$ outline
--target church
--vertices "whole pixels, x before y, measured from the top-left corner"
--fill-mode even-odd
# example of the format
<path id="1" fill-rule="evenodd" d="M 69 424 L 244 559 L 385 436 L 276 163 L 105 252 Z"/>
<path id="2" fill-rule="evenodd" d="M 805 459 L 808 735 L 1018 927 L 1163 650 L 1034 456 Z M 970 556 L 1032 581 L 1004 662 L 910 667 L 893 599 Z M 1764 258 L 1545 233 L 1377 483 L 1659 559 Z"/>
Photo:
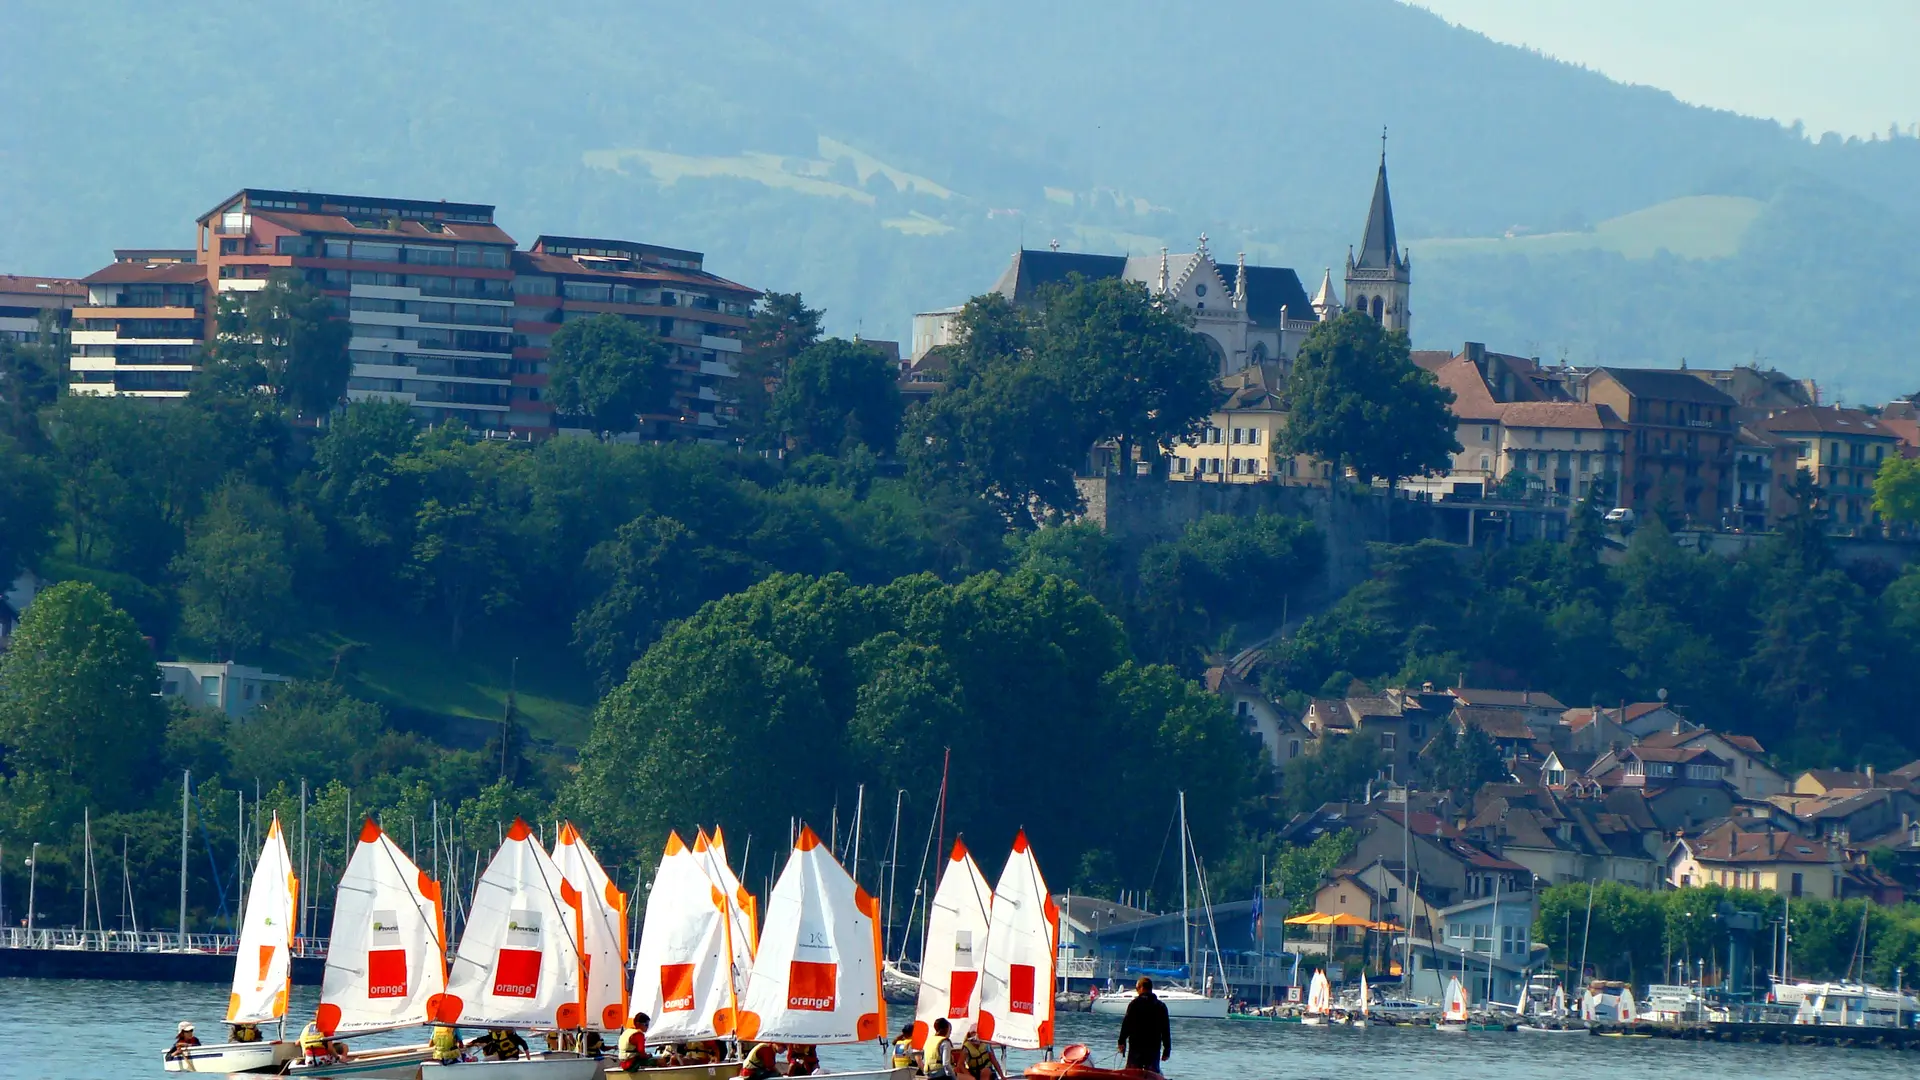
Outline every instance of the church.
<path id="1" fill-rule="evenodd" d="M 1383 149 L 1360 248 L 1348 253 L 1345 268 L 1345 305 L 1335 293 L 1330 268 L 1311 299 L 1293 268 L 1247 265 L 1244 253 L 1226 265 L 1216 260 L 1203 233 L 1191 253 L 1136 256 L 1102 255 L 1059 251 L 1057 243 L 1044 250 L 1021 249 L 990 290 L 1021 306 L 1032 306 L 1046 287 L 1065 283 L 1075 273 L 1090 279 L 1119 278 L 1143 284 L 1154 296 L 1174 300 L 1193 312 L 1194 328 L 1213 351 L 1221 378 L 1275 361 L 1285 371 L 1309 333 L 1320 323 L 1349 310 L 1367 314 L 1390 329 L 1409 329 L 1410 260 L 1397 244 Z M 933 349 L 949 343 L 959 307 L 915 314 L 910 371 Z"/>

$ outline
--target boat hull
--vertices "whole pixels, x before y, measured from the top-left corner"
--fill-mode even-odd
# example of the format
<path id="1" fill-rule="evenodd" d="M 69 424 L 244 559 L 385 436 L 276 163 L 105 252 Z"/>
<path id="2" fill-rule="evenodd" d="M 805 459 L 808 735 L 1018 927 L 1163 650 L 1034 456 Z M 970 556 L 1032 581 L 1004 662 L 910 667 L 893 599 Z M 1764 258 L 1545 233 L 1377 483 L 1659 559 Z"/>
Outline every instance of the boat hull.
<path id="1" fill-rule="evenodd" d="M 193 1048 L 185 1056 L 165 1059 L 164 1070 L 168 1072 L 189 1072 L 225 1074 L 251 1072 L 276 1072 L 298 1054 L 298 1046 L 290 1041 L 215 1044 Z"/>
<path id="2" fill-rule="evenodd" d="M 1227 998 L 1207 996 L 1195 993 L 1161 993 L 1156 995 L 1167 1008 L 1169 1017 L 1179 1019 L 1226 1019 L 1229 1010 Z M 1136 995 L 1132 990 L 1098 996 L 1092 1001 L 1090 1011 L 1098 1015 L 1123 1016 Z"/>
<path id="3" fill-rule="evenodd" d="M 471 1080 L 596 1080 L 602 1073 L 603 1061 L 595 1058 L 555 1054 L 513 1060 L 443 1063 L 428 1061 L 418 1065 L 421 1080 L 446 1076 L 440 1070 L 453 1067 L 459 1071 L 452 1077 L 467 1077 Z"/>
<path id="4" fill-rule="evenodd" d="M 739 1075 L 742 1062 L 737 1060 L 716 1063 L 644 1068 L 629 1072 L 619 1069 L 617 1057 L 610 1056 L 603 1061 L 604 1070 L 607 1074 L 620 1077 L 631 1077 L 635 1080 L 728 1080 Z"/>
<path id="5" fill-rule="evenodd" d="M 1044 1061 L 1029 1067 L 1024 1074 L 1026 1080 L 1161 1080 L 1160 1074 L 1140 1069 L 1119 1069 L 1099 1068 L 1081 1064 L 1071 1064 L 1061 1061 Z M 835 1074 L 836 1080 L 847 1074 Z"/>
<path id="6" fill-rule="evenodd" d="M 373 1050 L 351 1056 L 342 1062 L 310 1064 L 296 1061 L 287 1067 L 285 1075 L 292 1077 L 327 1077 L 392 1078 L 396 1080 L 414 1080 L 421 1066 L 430 1057 L 430 1049 L 423 1046 Z"/>
<path id="7" fill-rule="evenodd" d="M 1522 1023 L 1517 1026 L 1516 1031 L 1538 1034 L 1569 1035 L 1584 1035 L 1591 1034 L 1590 1028 L 1582 1027 L 1545 1027 Z"/>
<path id="8" fill-rule="evenodd" d="M 1448 1033 L 1466 1033 L 1469 1029 L 1469 1023 L 1462 1021 L 1448 1021 L 1442 1020 L 1434 1023 L 1435 1030 Z"/>

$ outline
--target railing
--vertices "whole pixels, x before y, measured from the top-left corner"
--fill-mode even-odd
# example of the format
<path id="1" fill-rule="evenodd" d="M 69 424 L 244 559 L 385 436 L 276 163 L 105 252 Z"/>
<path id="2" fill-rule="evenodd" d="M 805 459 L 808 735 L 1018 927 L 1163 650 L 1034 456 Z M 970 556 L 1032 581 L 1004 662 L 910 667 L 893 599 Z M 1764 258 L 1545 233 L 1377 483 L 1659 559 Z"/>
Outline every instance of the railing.
<path id="1" fill-rule="evenodd" d="M 136 953 L 181 952 L 231 954 L 237 949 L 237 939 L 231 934 L 188 934 L 183 950 L 180 935 L 173 931 L 156 931 L 78 930 L 70 928 L 36 928 L 30 931 L 22 927 L 0 928 L 0 948 Z M 327 951 L 328 939 L 308 938 L 295 942 L 294 954 L 298 956 L 324 957 Z"/>

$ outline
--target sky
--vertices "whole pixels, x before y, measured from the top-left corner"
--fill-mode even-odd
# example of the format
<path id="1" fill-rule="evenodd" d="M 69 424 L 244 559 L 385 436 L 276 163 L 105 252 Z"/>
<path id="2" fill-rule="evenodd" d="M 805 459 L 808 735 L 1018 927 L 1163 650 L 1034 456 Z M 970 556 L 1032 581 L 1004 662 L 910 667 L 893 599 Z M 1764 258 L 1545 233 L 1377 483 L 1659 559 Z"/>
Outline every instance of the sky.
<path id="1" fill-rule="evenodd" d="M 1686 102 L 1775 119 L 1783 124 L 1803 120 L 1810 139 L 1830 130 L 1845 135 L 1885 134 L 1891 122 L 1907 133 L 1920 118 L 1920 65 L 1913 62 L 1913 47 L 1920 34 L 1920 0 L 1557 0 L 1408 0 L 1444 18 L 1502 42 L 1525 46 L 1604 73 L 1617 81 L 1660 87 Z"/>

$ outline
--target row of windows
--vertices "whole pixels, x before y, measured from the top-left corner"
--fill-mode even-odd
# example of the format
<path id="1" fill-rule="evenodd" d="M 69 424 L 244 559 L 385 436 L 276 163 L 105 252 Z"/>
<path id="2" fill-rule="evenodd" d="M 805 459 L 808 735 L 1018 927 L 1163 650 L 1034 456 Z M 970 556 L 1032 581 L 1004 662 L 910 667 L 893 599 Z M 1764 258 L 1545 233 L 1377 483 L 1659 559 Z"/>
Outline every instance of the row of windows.
<path id="1" fill-rule="evenodd" d="M 1208 425 L 1200 431 L 1196 437 L 1189 441 L 1189 445 L 1218 445 L 1229 441 L 1236 445 L 1260 445 L 1262 430 L 1255 427 L 1234 427 L 1229 430 L 1212 425 Z"/>
<path id="2" fill-rule="evenodd" d="M 411 264 L 505 268 L 508 264 L 509 251 L 505 248 L 470 245 L 421 245 L 355 240 L 326 239 L 319 252 L 328 258 Z M 279 237 L 278 249 L 281 254 L 305 255 L 314 253 L 313 237 Z"/>
<path id="3" fill-rule="evenodd" d="M 349 379 L 349 389 L 378 393 L 412 393 L 416 401 L 447 402 L 466 404 L 506 405 L 509 401 L 508 386 L 488 384 L 448 383 L 418 380 L 355 376 Z"/>
<path id="4" fill-rule="evenodd" d="M 434 327 L 414 326 L 391 326 L 372 324 L 354 324 L 354 337 L 417 341 L 421 347 L 431 349 L 492 352 L 509 352 L 512 347 L 511 334 L 481 331 L 449 330 Z"/>
<path id="5" fill-rule="evenodd" d="M 1601 432 L 1596 446 L 1603 446 L 1610 451 L 1618 447 L 1617 432 Z M 1480 442 L 1491 443 L 1494 437 L 1492 425 L 1482 425 L 1480 429 Z M 1587 432 L 1579 429 L 1571 429 L 1573 445 L 1580 446 L 1585 443 Z M 1537 445 L 1545 442 L 1544 437 L 1548 429 L 1534 428 L 1532 432 L 1532 442 Z M 1514 429 L 1517 435 L 1519 429 Z"/>
<path id="6" fill-rule="evenodd" d="M 424 322 L 475 324 L 504 326 L 510 323 L 511 310 L 500 306 L 426 301 L 407 301 L 368 297 L 351 297 L 349 304 L 350 310 L 360 311 L 417 315 Z"/>
<path id="7" fill-rule="evenodd" d="M 1264 460 L 1257 458 L 1204 458 L 1192 459 L 1176 456 L 1172 462 L 1172 472 L 1177 475 L 1220 475 L 1224 473 L 1232 475 L 1262 475 L 1265 470 Z"/>
<path id="8" fill-rule="evenodd" d="M 316 282 L 329 289 L 343 290 L 355 285 L 417 288 L 424 295 L 505 299 L 509 296 L 508 284 L 505 280 L 371 271 L 350 271 L 330 269 L 322 272 Z"/>

